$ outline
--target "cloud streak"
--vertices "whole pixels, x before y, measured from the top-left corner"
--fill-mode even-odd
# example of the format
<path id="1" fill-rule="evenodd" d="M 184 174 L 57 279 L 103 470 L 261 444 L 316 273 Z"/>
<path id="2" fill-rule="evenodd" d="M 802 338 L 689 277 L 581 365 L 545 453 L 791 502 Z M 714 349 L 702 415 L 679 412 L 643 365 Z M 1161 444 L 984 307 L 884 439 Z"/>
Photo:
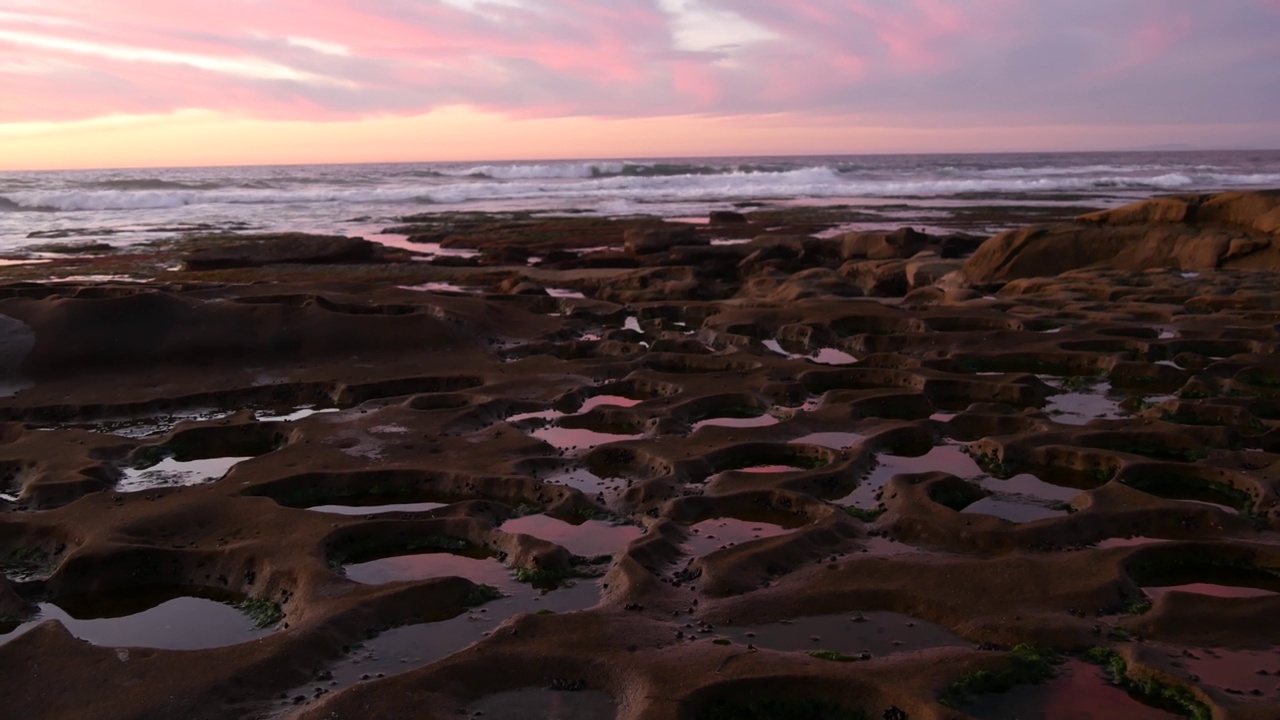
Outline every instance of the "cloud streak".
<path id="1" fill-rule="evenodd" d="M 0 123 L 70 121 L 117 114 L 151 114 L 203 109 L 278 120 L 335 120 L 417 114 L 457 105 L 524 118 L 583 116 L 626 118 L 684 115 L 731 116 L 789 113 L 858 117 L 883 126 L 1279 122 L 1280 4 L 1277 0 L 1157 0 L 1046 2 L 1031 0 L 616 0 L 196 0 L 178 3 L 159 0 L 0 0 Z"/>

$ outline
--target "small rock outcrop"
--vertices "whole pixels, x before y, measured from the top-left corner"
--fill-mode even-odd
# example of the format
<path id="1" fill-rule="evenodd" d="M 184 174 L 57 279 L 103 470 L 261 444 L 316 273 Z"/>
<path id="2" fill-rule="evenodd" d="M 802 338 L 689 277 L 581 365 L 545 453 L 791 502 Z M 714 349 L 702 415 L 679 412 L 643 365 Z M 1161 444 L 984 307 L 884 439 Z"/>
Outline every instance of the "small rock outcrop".
<path id="1" fill-rule="evenodd" d="M 706 239 L 699 237 L 695 227 L 688 225 L 684 226 L 671 226 L 644 228 L 634 228 L 626 231 L 624 241 L 626 251 L 638 255 L 655 253 L 669 250 L 673 247 L 684 245 L 701 245 L 709 243 Z"/>
<path id="2" fill-rule="evenodd" d="M 1075 222 L 1026 227 L 998 234 L 984 243 L 964 265 L 964 274 L 974 284 L 999 283 L 1021 278 L 1053 276 L 1071 270 L 1093 267 L 1133 271 L 1168 268 L 1197 271 L 1222 268 L 1273 269 L 1280 267 L 1280 191 L 1259 191 L 1158 198 L 1107 211 L 1080 216 Z"/>
<path id="3" fill-rule="evenodd" d="M 930 236 L 908 227 L 904 227 L 892 232 L 852 232 L 841 236 L 841 256 L 843 260 L 860 259 L 880 260 L 889 259 L 903 259 L 908 258 L 925 249 L 930 243 Z"/>
<path id="4" fill-rule="evenodd" d="M 356 264 L 387 261 L 381 245 L 359 238 L 291 233 L 217 236 L 195 240 L 200 246 L 183 257 L 183 269 L 189 271 L 201 271 L 253 267 L 281 264 Z"/>

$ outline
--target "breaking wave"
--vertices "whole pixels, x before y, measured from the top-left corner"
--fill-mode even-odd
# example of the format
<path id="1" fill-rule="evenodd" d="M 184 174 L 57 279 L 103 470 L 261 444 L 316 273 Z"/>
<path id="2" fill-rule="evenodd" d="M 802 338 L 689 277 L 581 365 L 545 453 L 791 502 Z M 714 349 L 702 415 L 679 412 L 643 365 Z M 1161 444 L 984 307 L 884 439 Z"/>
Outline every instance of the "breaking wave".
<path id="1" fill-rule="evenodd" d="M 239 174 L 195 182 L 149 177 L 88 182 L 64 182 L 41 189 L 0 190 L 0 211 L 129 211 L 179 208 L 198 205 L 351 204 L 456 204 L 492 201 L 520 201 L 534 207 L 541 201 L 585 200 L 598 203 L 618 199 L 641 202 L 862 197 L 921 197 L 971 194 L 1137 191 L 1169 191 L 1255 187 L 1280 184 L 1280 173 L 1207 172 L 1198 167 L 1171 170 L 1171 165 L 1090 165 L 1055 167 L 962 168 L 942 167 L 911 173 L 857 170 L 836 163 L 778 169 L 780 165 L 602 162 L 453 166 L 440 171 L 410 168 L 394 173 L 375 172 L 355 166 L 345 173 L 329 169 L 319 175 L 253 177 L 256 169 L 239 169 Z"/>

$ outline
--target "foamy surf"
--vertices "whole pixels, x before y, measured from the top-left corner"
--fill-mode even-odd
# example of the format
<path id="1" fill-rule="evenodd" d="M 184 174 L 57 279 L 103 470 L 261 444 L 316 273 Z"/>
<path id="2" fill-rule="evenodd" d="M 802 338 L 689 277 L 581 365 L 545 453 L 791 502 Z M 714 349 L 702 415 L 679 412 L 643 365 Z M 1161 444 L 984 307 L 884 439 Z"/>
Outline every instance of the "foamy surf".
<path id="1" fill-rule="evenodd" d="M 691 216 L 740 203 L 812 201 L 833 202 L 894 198 L 957 205 L 989 201 L 993 197 L 1015 198 L 1020 202 L 1062 202 L 1056 197 L 1097 198 L 1102 205 L 1162 192 L 1216 191 L 1280 185 L 1280 153 L 1187 153 L 813 157 L 663 160 L 597 160 L 490 163 L 443 163 L 120 170 L 0 174 L 0 248 L 24 245 L 28 234 L 83 228 L 116 230 L 116 242 L 137 241 L 139 228 L 200 224 L 220 226 L 240 225 L 254 229 L 368 234 L 402 216 L 438 210 L 577 212 L 604 215 L 644 213 L 673 217 Z"/>

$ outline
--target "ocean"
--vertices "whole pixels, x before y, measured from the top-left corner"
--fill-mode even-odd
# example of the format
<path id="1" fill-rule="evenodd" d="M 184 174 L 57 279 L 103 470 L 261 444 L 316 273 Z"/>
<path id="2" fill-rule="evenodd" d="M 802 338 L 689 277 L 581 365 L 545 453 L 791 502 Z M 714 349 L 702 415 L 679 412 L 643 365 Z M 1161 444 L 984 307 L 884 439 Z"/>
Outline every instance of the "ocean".
<path id="1" fill-rule="evenodd" d="M 1108 207 L 1155 194 L 1280 187 L 1280 151 L 1223 151 L 1216 152 L 900 155 L 324 165 L 20 172 L 0 172 L 0 253 L 20 257 L 26 248 L 49 242 L 127 245 L 188 232 L 227 230 L 247 232 L 294 231 L 356 235 L 395 243 L 383 229 L 406 215 L 452 211 L 524 211 L 618 216 L 644 214 L 675 218 L 705 217 L 707 211 L 765 204 L 847 204 L 881 209 L 885 227 L 943 217 L 956 208 L 981 205 L 1075 205 Z"/>

